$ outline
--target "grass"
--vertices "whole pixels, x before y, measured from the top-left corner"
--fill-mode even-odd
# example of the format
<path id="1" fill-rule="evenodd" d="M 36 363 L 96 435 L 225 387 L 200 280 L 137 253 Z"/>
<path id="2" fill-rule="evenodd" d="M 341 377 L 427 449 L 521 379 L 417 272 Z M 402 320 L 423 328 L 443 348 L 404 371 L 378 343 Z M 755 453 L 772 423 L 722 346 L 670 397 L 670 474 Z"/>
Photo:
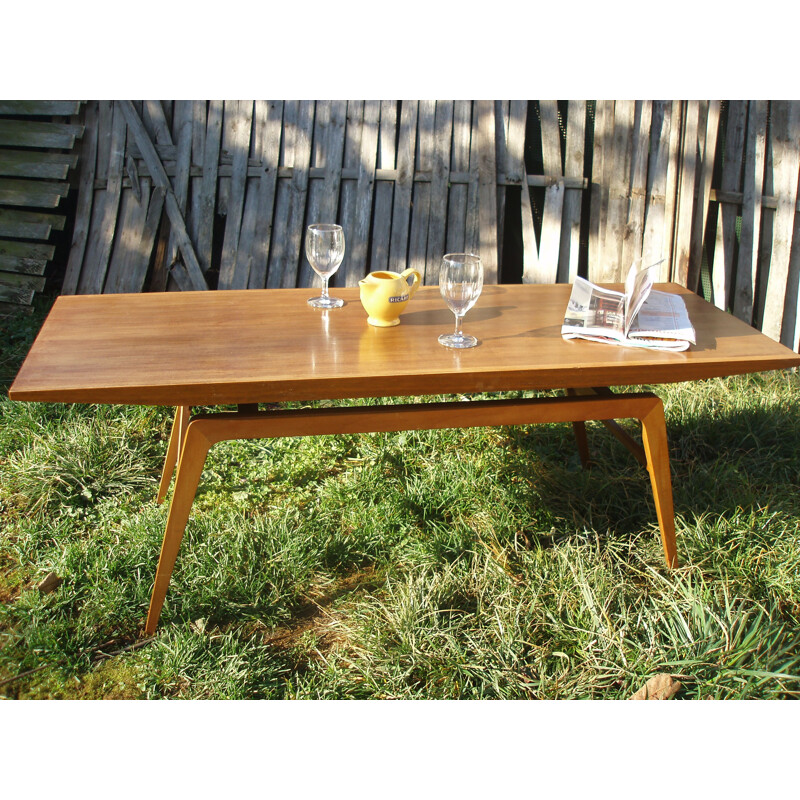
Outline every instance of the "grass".
<path id="1" fill-rule="evenodd" d="M 0 683 L 5 698 L 545 698 L 628 698 L 655 673 L 676 675 L 684 699 L 797 698 L 800 693 L 800 496 L 796 490 L 800 468 L 800 375 L 780 372 L 657 388 L 666 403 L 681 568 L 665 570 L 647 475 L 600 425 L 589 425 L 592 454 L 600 466 L 581 470 L 569 425 L 420 432 L 227 443 L 212 447 L 175 570 L 158 632 L 152 642 L 140 639 L 167 511 L 154 501 L 171 422 L 172 409 L 14 403 L 0 397 Z M 0 370 L 9 385 L 47 308 L 43 306 L 30 320 L 5 322 Z M 55 591 L 42 595 L 35 586 L 51 571 L 63 580 Z"/>

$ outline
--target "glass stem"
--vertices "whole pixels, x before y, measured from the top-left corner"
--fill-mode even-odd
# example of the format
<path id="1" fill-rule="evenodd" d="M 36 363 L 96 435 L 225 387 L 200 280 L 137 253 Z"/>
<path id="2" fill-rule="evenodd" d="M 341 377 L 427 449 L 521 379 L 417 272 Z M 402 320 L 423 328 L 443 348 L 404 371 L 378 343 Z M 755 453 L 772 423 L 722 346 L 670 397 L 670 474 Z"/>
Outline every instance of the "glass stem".
<path id="1" fill-rule="evenodd" d="M 329 278 L 327 277 L 323 279 L 323 283 L 322 287 L 321 296 L 323 299 L 327 300 L 329 296 L 328 291 L 328 284 Z"/>
<path id="2" fill-rule="evenodd" d="M 455 327 L 454 334 L 457 338 L 462 336 L 462 321 L 463 317 L 455 313 Z"/>

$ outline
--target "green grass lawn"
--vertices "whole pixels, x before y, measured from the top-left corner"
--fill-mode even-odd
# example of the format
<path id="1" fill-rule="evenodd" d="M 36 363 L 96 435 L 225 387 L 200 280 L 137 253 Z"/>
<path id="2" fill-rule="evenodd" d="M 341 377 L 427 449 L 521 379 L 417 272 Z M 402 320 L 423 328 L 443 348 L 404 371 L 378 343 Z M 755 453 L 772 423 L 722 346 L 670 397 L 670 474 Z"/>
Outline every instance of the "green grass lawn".
<path id="1" fill-rule="evenodd" d="M 167 510 L 154 501 L 173 409 L 12 403 L 6 390 L 42 319 L 42 310 L 28 321 L 1 322 L 0 478 L 0 682 L 0 695 L 9 698 L 603 698 L 628 698 L 654 674 L 669 673 L 681 681 L 680 699 L 800 697 L 800 510 L 800 375 L 782 372 L 657 388 L 665 403 L 672 464 L 680 569 L 666 571 L 647 474 L 599 424 L 588 425 L 595 468 L 582 471 L 569 425 L 363 435 L 226 443 L 212 447 L 177 563 L 156 637 L 146 642 L 141 637 Z M 62 580 L 56 591 L 41 593 L 36 585 L 52 571 Z"/>

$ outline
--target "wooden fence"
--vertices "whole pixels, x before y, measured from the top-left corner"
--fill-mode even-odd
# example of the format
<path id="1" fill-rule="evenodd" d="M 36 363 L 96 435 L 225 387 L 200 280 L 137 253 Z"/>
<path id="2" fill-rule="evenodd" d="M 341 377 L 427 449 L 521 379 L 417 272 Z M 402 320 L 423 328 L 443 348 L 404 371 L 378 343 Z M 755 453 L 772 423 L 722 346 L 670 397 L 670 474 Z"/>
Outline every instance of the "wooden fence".
<path id="1" fill-rule="evenodd" d="M 36 292 L 44 290 L 46 268 L 55 255 L 54 232 L 64 230 L 67 220 L 67 214 L 58 211 L 69 191 L 68 174 L 77 165 L 77 154 L 72 151 L 77 138 L 82 135 L 83 127 L 75 121 L 81 103 L 74 101 L 26 101 L 0 100 L 0 314 L 29 306 Z"/>
<path id="2" fill-rule="evenodd" d="M 337 221 L 344 227 L 348 253 L 332 283 L 352 285 L 371 269 L 416 267 L 434 284 L 442 253 L 465 249 L 481 254 L 488 281 L 570 282 L 578 273 L 599 281 L 620 281 L 634 258 L 662 262 L 661 279 L 680 282 L 797 350 L 800 236 L 795 237 L 800 146 L 800 102 L 782 101 L 87 101 L 75 229 L 62 291 L 83 293 L 307 286 L 316 279 L 303 254 L 303 230 L 312 221 Z"/>

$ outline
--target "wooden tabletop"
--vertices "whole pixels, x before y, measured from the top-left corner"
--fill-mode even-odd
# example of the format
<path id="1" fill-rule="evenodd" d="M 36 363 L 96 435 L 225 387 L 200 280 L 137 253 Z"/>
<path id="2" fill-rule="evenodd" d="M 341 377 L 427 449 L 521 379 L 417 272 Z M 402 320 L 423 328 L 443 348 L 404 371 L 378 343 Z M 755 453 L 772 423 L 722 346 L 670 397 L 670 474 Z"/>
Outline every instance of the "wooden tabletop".
<path id="1" fill-rule="evenodd" d="M 565 341 L 559 334 L 571 287 L 560 285 L 486 285 L 477 304 L 465 317 L 464 331 L 479 337 L 479 347 L 455 352 L 438 344 L 438 334 L 452 331 L 454 317 L 444 304 L 435 285 L 420 288 L 393 329 L 368 326 L 356 287 L 332 291 L 346 301 L 344 308 L 322 312 L 307 306 L 310 289 L 148 293 L 124 295 L 59 296 L 8 394 L 13 400 L 161 405 L 204 405 L 512 390 L 656 384 L 799 366 L 800 356 L 676 284 L 661 284 L 658 289 L 683 293 L 697 336 L 697 345 L 682 353 L 662 353 L 582 341 Z"/>

